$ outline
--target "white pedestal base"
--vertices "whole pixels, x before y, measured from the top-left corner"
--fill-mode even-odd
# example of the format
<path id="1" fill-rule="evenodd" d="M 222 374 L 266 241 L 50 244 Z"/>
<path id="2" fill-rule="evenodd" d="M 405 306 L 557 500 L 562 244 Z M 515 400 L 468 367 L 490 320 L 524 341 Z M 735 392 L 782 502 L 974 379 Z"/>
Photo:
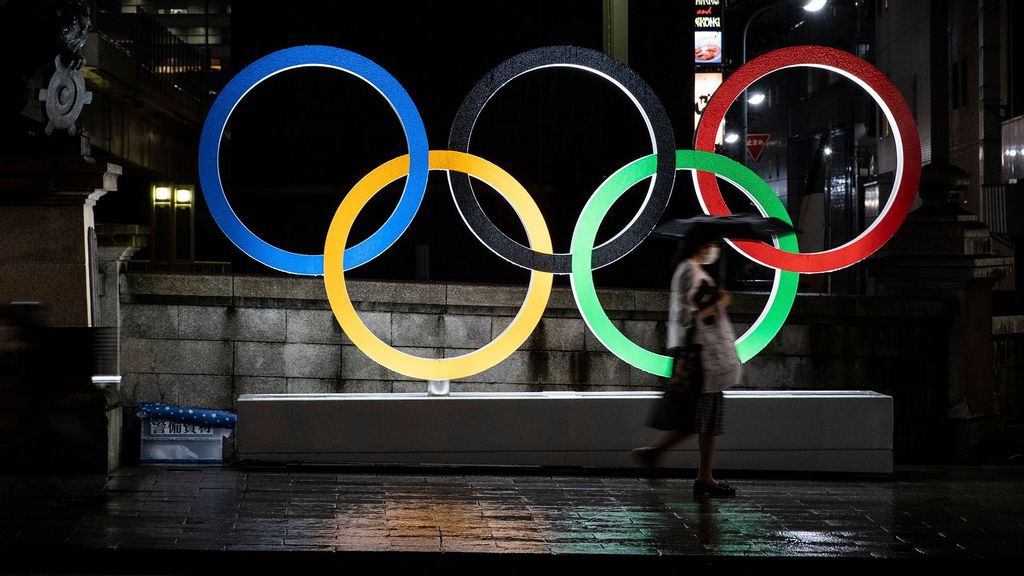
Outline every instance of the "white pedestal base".
<path id="1" fill-rule="evenodd" d="M 237 450 L 243 460 L 285 463 L 486 465 L 630 467 L 629 449 L 649 444 L 659 433 L 644 425 L 657 392 L 615 393 L 546 393 L 456 393 L 443 397 L 413 394 L 242 395 L 238 402 Z M 725 434 L 720 438 L 715 469 L 892 473 L 893 398 L 868 391 L 726 391 Z M 696 438 L 689 438 L 666 458 L 665 467 L 697 468 Z"/>

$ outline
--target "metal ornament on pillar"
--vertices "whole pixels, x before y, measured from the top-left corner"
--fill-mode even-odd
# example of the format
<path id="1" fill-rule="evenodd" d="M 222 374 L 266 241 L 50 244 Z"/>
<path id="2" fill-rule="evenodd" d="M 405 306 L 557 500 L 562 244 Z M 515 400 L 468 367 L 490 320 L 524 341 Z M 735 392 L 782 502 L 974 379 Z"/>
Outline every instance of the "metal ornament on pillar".
<path id="1" fill-rule="evenodd" d="M 75 123 L 80 115 L 84 106 L 92 102 L 92 93 L 86 90 L 83 72 L 81 66 L 77 67 L 65 66 L 59 54 L 55 59 L 55 71 L 49 82 L 48 87 L 39 91 L 38 99 L 45 103 L 47 123 L 45 127 L 45 134 L 50 135 L 56 130 L 66 130 L 71 135 L 75 135 L 76 131 Z"/>

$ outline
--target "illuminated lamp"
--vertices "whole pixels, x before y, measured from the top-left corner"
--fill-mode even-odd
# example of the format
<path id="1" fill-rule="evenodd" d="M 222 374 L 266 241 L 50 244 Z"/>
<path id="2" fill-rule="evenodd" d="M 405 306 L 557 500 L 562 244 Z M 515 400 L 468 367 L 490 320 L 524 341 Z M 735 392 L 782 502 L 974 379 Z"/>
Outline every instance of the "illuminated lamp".
<path id="1" fill-rule="evenodd" d="M 172 195 L 172 191 L 170 187 L 166 186 L 153 186 L 152 196 L 155 203 L 166 203 L 171 201 Z"/>

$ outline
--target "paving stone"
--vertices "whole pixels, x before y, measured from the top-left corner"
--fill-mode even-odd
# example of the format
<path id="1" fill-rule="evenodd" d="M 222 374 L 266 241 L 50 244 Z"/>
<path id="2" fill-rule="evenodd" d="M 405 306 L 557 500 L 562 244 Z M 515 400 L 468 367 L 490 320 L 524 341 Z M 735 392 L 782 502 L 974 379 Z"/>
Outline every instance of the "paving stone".
<path id="1" fill-rule="evenodd" d="M 689 492 L 691 479 L 670 477 L 655 485 L 627 472 L 599 477 L 592 471 L 553 475 L 549 470 L 510 470 L 501 475 L 418 468 L 389 471 L 266 470 L 221 466 L 123 467 L 112 474 L 78 478 L 0 477 L 0 550 L 7 566 L 21 566 L 17 559 L 32 558 L 34 571 L 45 571 L 57 555 L 39 555 L 30 551 L 74 548 L 81 550 L 181 551 L 183 562 L 199 551 L 283 551 L 336 554 L 340 552 L 573 555 L 629 556 L 659 555 L 694 560 L 693 567 L 745 558 L 826 559 L 831 563 L 816 565 L 828 572 L 859 566 L 842 562 L 874 557 L 887 560 L 930 559 L 938 564 L 1018 559 L 1024 528 L 1024 466 L 940 468 L 940 474 L 913 476 L 900 467 L 892 478 L 748 476 L 734 481 L 741 494 L 732 500 L 695 499 Z M 905 563 L 873 564 L 875 570 L 902 572 Z"/>

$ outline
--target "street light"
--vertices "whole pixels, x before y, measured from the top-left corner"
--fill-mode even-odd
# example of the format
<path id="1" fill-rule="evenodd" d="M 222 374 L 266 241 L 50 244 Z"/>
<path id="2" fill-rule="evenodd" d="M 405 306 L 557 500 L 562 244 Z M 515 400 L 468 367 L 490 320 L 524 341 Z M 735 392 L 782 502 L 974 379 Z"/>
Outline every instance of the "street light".
<path id="1" fill-rule="evenodd" d="M 747 60 L 747 36 L 751 23 L 761 14 L 769 10 L 776 8 L 786 8 L 801 5 L 804 11 L 812 13 L 817 12 L 826 6 L 828 0 L 787 0 L 787 1 L 769 4 L 754 11 L 747 19 L 743 27 L 742 40 L 742 64 L 746 64 Z M 743 108 L 743 120 L 742 124 L 743 144 L 745 149 L 748 129 L 748 102 L 756 105 L 763 102 L 763 94 L 759 101 L 755 102 L 749 101 L 758 95 L 752 95 L 750 98 L 746 97 L 746 90 L 745 90 L 742 104 Z M 746 152 L 744 150 L 742 157 L 746 165 Z"/>
<path id="2" fill-rule="evenodd" d="M 190 188 L 179 188 L 175 190 L 175 203 L 179 205 L 191 205 L 192 201 L 193 193 Z"/>
<path id="3" fill-rule="evenodd" d="M 194 209 L 195 193 L 193 185 L 168 182 L 161 182 L 151 185 L 151 194 L 152 200 L 151 209 L 150 232 L 151 236 L 149 245 L 152 262 L 172 265 L 180 260 L 190 262 L 194 260 Z"/>
<path id="4" fill-rule="evenodd" d="M 169 203 L 172 197 L 171 188 L 168 186 L 153 186 L 153 197 L 154 203 Z"/>

